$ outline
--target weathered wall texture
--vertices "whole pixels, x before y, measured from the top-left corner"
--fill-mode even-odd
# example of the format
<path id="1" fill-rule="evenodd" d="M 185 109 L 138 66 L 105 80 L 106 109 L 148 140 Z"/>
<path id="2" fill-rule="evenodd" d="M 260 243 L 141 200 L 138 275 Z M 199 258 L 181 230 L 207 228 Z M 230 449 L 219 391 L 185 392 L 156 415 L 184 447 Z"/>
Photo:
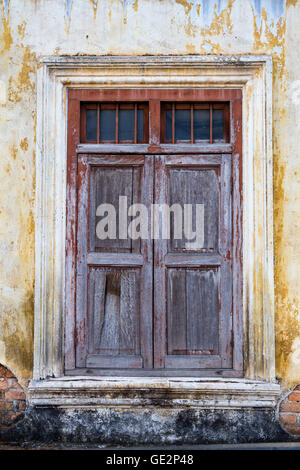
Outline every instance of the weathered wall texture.
<path id="1" fill-rule="evenodd" d="M 274 62 L 274 96 L 273 100 L 274 122 L 274 192 L 276 316 L 277 375 L 288 388 L 300 381 L 300 171 L 299 163 L 300 106 L 300 64 L 299 57 L 300 31 L 300 0 L 50 0 L 0 0 L 0 123 L 1 145 L 0 190 L 0 363 L 8 366 L 17 376 L 23 385 L 32 373 L 33 346 L 34 245 L 35 149 L 36 107 L 36 71 L 40 57 L 48 55 L 81 54 L 85 55 L 114 54 L 134 55 L 139 54 L 272 54 Z"/>

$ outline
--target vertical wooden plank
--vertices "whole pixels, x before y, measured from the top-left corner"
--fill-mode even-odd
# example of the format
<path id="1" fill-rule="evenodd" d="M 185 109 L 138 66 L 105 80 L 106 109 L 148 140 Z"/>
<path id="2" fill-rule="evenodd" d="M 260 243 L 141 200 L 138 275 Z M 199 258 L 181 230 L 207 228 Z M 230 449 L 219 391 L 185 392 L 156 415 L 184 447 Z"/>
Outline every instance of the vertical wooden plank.
<path id="1" fill-rule="evenodd" d="M 97 107 L 97 143 L 101 142 L 100 141 L 100 104 L 98 104 Z"/>
<path id="2" fill-rule="evenodd" d="M 190 108 L 191 116 L 191 142 L 193 145 L 194 141 L 194 106 L 195 105 L 191 104 L 191 110 Z"/>
<path id="3" fill-rule="evenodd" d="M 77 194 L 76 190 L 77 168 L 77 158 L 76 155 L 69 158 L 69 166 L 67 190 L 67 214 L 66 237 L 66 263 L 65 267 L 66 271 L 65 314 L 66 314 L 65 323 L 65 369 L 75 369 L 75 333 L 76 325 L 75 321 L 76 309 L 76 275 L 75 277 L 76 269 L 76 208 Z"/>
<path id="4" fill-rule="evenodd" d="M 80 107 L 80 142 L 86 142 L 86 106 L 82 105 Z M 71 103 L 71 100 L 70 101 Z"/>
<path id="5" fill-rule="evenodd" d="M 172 144 L 176 143 L 175 142 L 175 103 L 172 103 Z"/>
<path id="6" fill-rule="evenodd" d="M 152 99 L 150 100 L 149 101 L 149 119 L 150 123 L 149 130 L 150 131 L 149 140 L 150 145 L 159 145 L 160 141 L 160 122 L 161 118 L 160 113 L 160 100 L 156 99 Z"/>
<path id="7" fill-rule="evenodd" d="M 205 290 L 203 284 L 201 281 L 201 271 L 195 270 L 187 270 L 186 275 L 187 308 L 186 310 L 187 322 L 187 349 L 194 352 L 200 349 L 203 349 L 204 337 L 204 318 Z"/>
<path id="8" fill-rule="evenodd" d="M 219 304 L 220 274 L 219 270 L 206 269 L 208 270 L 202 270 L 200 274 L 200 278 L 204 295 L 204 306 L 202 318 L 203 326 L 203 349 L 210 352 L 212 354 L 219 354 L 219 329 L 220 319 Z"/>
<path id="9" fill-rule="evenodd" d="M 184 175 L 183 172 L 176 169 L 171 169 L 168 173 L 169 180 L 168 183 L 168 189 L 167 202 L 171 206 L 174 204 L 179 204 L 183 212 L 183 203 L 184 205 L 186 186 L 183 180 Z M 184 231 L 182 230 L 182 239 L 174 239 L 174 226 L 175 220 L 174 215 L 170 220 L 170 240 L 167 241 L 168 247 L 168 251 L 180 250 L 184 245 L 184 241 L 183 239 L 184 235 Z M 182 221 L 183 219 L 183 213 L 182 215 Z"/>
<path id="10" fill-rule="evenodd" d="M 233 290 L 233 300 L 234 298 L 233 313 L 234 322 L 233 324 L 234 346 L 233 367 L 237 370 L 243 370 L 244 365 L 243 352 L 244 323 L 243 320 L 243 272 L 242 268 L 243 252 L 243 237 L 242 220 L 243 216 L 242 212 L 243 208 L 242 203 L 242 188 L 240 185 L 240 175 L 242 171 L 241 166 L 240 155 L 236 153 L 233 156 L 233 215 L 234 227 L 233 246 L 232 251 L 233 255 L 232 266 Z"/>
<path id="11" fill-rule="evenodd" d="M 220 301 L 221 305 L 220 330 L 220 352 L 223 367 L 232 367 L 232 330 L 233 326 L 232 317 L 232 261 L 231 257 L 232 247 L 232 212 L 231 189 L 231 155 L 223 155 L 221 169 L 221 201 L 220 224 L 221 228 L 219 236 L 219 247 L 220 253 L 223 257 L 220 274 L 221 278 Z"/>
<path id="12" fill-rule="evenodd" d="M 209 143 L 212 144 L 213 142 L 213 109 L 212 104 L 209 105 L 210 111 L 210 138 Z"/>
<path id="13" fill-rule="evenodd" d="M 89 210 L 88 205 L 88 170 L 87 157 L 83 156 L 78 163 L 78 203 L 77 230 L 77 253 L 76 276 L 76 340 L 77 344 L 76 353 L 76 367 L 85 367 L 85 361 L 87 353 L 87 264 L 86 259 L 87 251 L 87 232 L 86 223 L 88 219 L 88 214 Z"/>
<path id="14" fill-rule="evenodd" d="M 137 122 L 138 124 L 137 117 L 137 103 L 135 103 L 134 106 L 134 113 L 135 111 L 134 120 L 134 142 L 136 145 L 137 141 Z"/>
<path id="15" fill-rule="evenodd" d="M 97 198 L 97 172 L 95 167 L 91 169 L 90 173 L 89 190 L 89 217 L 87 231 L 88 229 L 88 247 L 91 252 L 96 250 L 96 245 L 97 241 L 96 236 L 96 220 Z"/>
<path id="16" fill-rule="evenodd" d="M 223 122 L 224 126 L 223 125 L 224 138 L 225 142 L 230 142 L 230 107 L 227 103 L 225 106 L 224 104 L 224 118 Z"/>
<path id="17" fill-rule="evenodd" d="M 141 272 L 140 312 L 140 336 L 141 354 L 143 358 L 145 368 L 153 368 L 153 280 L 153 241 L 151 237 L 151 216 L 148 219 L 148 238 L 141 241 L 141 251 L 144 261 L 143 268 Z M 153 202 L 154 168 L 154 156 L 150 155 L 145 156 L 145 161 L 142 172 L 141 198 L 141 202 L 145 204 L 148 209 L 148 213 L 150 213 L 150 206 Z"/>
<path id="18" fill-rule="evenodd" d="M 139 304 L 136 293 L 137 293 L 137 273 L 133 271 L 133 272 L 128 271 L 121 274 L 121 287 L 120 310 L 120 339 L 119 350 L 121 355 L 133 354 L 136 352 L 138 343 L 137 332 L 139 329 L 139 323 L 138 312 Z"/>
<path id="19" fill-rule="evenodd" d="M 133 166 L 132 171 L 132 196 L 131 201 L 128 201 L 128 204 L 136 204 L 140 203 L 141 199 L 141 179 L 142 177 L 140 168 L 134 168 Z M 131 251 L 134 253 L 140 253 L 141 247 L 141 238 L 139 238 L 135 240 L 132 239 L 130 240 L 131 244 Z"/>
<path id="20" fill-rule="evenodd" d="M 187 288 L 187 348 L 190 354 L 196 353 L 200 351 L 208 351 L 212 354 L 218 354 L 219 332 L 219 304 L 218 300 L 219 280 L 218 273 L 212 270 L 205 269 L 199 270 L 187 270 L 186 276 Z"/>
<path id="21" fill-rule="evenodd" d="M 168 320 L 167 324 L 168 344 L 168 354 L 185 354 L 187 347 L 187 319 L 186 296 L 186 270 L 174 269 L 168 269 L 168 295 L 167 300 Z"/>
<path id="22" fill-rule="evenodd" d="M 93 324 L 91 325 L 93 328 L 93 341 L 94 345 L 93 352 L 98 350 L 100 347 L 100 342 L 103 324 L 105 313 L 105 303 L 106 281 L 106 273 L 98 269 L 93 269 L 93 275 L 94 287 L 92 291 L 94 295 L 93 303 L 90 303 L 90 306 L 93 305 Z"/>
<path id="23" fill-rule="evenodd" d="M 243 218 L 243 195 L 242 191 L 243 185 L 242 146 L 242 96 L 236 99 L 231 102 L 232 120 L 232 139 L 234 146 L 234 151 L 232 157 L 233 175 L 232 173 L 233 199 L 233 247 L 232 251 L 233 255 L 233 298 L 235 299 L 233 309 L 234 322 L 233 326 L 234 344 L 233 367 L 237 370 L 243 370 L 244 365 L 243 356 L 243 339 L 244 335 L 243 326 L 243 282 L 242 278 L 243 240 L 243 230 L 242 226 Z"/>
<path id="24" fill-rule="evenodd" d="M 76 147 L 80 140 L 80 101 L 77 99 L 69 99 L 68 104 L 68 124 L 67 145 L 68 149 L 67 162 L 67 189 L 66 196 L 67 200 L 66 215 L 67 222 L 66 227 L 66 249 L 65 270 L 66 274 L 65 287 L 65 348 L 65 368 L 69 370 L 75 368 L 75 338 L 76 322 L 75 318 L 76 312 L 76 220 L 77 194 L 77 162 Z"/>
<path id="25" fill-rule="evenodd" d="M 88 326 L 88 347 L 87 345 L 88 354 L 91 354 L 95 352 L 95 334 L 94 330 L 95 314 L 95 298 L 94 300 L 95 294 L 95 269 L 91 268 L 88 270 L 88 274 L 87 285 L 88 283 L 87 292 L 87 312 L 88 322 L 87 320 Z"/>
<path id="26" fill-rule="evenodd" d="M 143 130 L 143 143 L 145 143 L 149 142 L 149 107 L 148 105 L 144 105 L 143 108 L 144 123 Z"/>
<path id="27" fill-rule="evenodd" d="M 120 142 L 119 141 L 119 104 L 116 104 L 116 143 Z"/>
<path id="28" fill-rule="evenodd" d="M 106 275 L 106 293 L 105 300 L 104 317 L 100 336 L 99 351 L 104 355 L 119 355 L 120 316 L 120 300 L 121 276 L 119 272 L 108 272 Z"/>
<path id="29" fill-rule="evenodd" d="M 164 263 L 164 259 L 167 252 L 167 241 L 160 238 L 154 242 L 154 277 L 155 281 L 154 286 L 154 368 L 164 368 L 164 358 L 167 352 L 166 337 L 166 294 L 166 269 Z M 166 202 L 167 190 L 167 178 L 165 162 L 165 156 L 161 155 L 157 155 L 155 158 L 155 204 L 162 204 Z"/>

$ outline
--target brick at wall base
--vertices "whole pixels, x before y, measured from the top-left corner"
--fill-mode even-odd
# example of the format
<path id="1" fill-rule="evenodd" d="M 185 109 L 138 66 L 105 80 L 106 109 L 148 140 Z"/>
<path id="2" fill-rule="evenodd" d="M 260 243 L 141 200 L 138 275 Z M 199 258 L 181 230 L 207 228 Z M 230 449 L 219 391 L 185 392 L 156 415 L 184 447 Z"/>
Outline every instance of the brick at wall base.
<path id="1" fill-rule="evenodd" d="M 297 385 L 294 390 L 290 392 L 280 404 L 279 415 L 279 419 L 283 429 L 287 431 L 291 435 L 300 438 L 300 385 Z"/>
<path id="2" fill-rule="evenodd" d="M 24 412 L 26 408 L 26 397 L 24 392 L 22 388 L 19 384 L 14 374 L 7 368 L 0 364 L 0 430 L 6 429 L 13 424 L 15 424 L 24 418 Z"/>

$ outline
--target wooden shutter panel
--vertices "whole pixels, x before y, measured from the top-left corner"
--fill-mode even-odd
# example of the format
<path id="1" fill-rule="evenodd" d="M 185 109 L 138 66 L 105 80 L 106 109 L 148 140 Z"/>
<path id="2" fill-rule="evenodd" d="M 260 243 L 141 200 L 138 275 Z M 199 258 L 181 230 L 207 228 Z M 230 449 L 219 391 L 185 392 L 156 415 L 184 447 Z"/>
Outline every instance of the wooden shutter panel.
<path id="1" fill-rule="evenodd" d="M 118 214 L 119 196 L 127 196 L 129 206 L 135 202 L 148 206 L 152 202 L 153 168 L 152 157 L 136 156 L 94 156 L 80 155 L 78 165 L 77 273 L 76 304 L 76 326 L 77 332 L 76 367 L 121 369 L 152 367 L 152 247 L 150 236 L 148 240 L 120 239 L 118 231 L 119 223 Z M 103 203 L 112 205 L 116 208 L 117 222 L 116 239 L 98 239 L 96 229 L 98 220 L 97 207 Z"/>
<path id="2" fill-rule="evenodd" d="M 185 204 L 204 204 L 204 242 L 202 248 L 190 249 L 186 238 L 179 240 L 155 240 L 154 269 L 155 284 L 154 299 L 155 317 L 154 332 L 154 363 L 156 368 L 175 369 L 201 369 L 228 368 L 232 367 L 232 265 L 231 261 L 232 239 L 231 163 L 231 155 L 160 156 L 156 158 L 156 171 L 155 202 L 170 204 L 179 203 L 183 208 Z"/>

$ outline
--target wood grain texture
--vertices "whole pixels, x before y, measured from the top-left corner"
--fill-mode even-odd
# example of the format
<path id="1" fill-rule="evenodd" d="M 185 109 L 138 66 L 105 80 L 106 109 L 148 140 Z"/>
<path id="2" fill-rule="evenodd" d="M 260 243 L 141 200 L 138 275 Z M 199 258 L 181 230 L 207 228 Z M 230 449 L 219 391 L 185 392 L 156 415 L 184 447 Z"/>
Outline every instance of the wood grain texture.
<path id="1" fill-rule="evenodd" d="M 168 173 L 169 182 L 168 201 L 170 207 L 174 204 L 179 204 L 184 211 L 186 203 L 192 205 L 192 220 L 194 223 L 189 224 L 192 231 L 195 232 L 196 228 L 195 220 L 196 216 L 196 204 L 204 204 L 204 222 L 203 226 L 204 232 L 204 243 L 202 248 L 196 251 L 209 252 L 217 252 L 218 246 L 219 212 L 219 184 L 217 170 L 204 168 L 193 169 L 187 168 L 185 169 L 187 162 L 179 168 L 170 169 Z M 168 247 L 168 252 L 188 250 L 187 245 L 189 240 L 183 230 L 181 239 L 174 239 L 174 217 L 173 215 L 171 226 L 171 238 Z"/>
<path id="2" fill-rule="evenodd" d="M 211 269 L 207 270 L 187 270 L 185 274 L 186 279 L 187 301 L 186 313 L 187 319 L 187 354 L 198 354 L 205 353 L 209 355 L 218 354 L 219 334 L 219 272 Z"/>
<path id="3" fill-rule="evenodd" d="M 213 158 L 213 164 L 210 168 L 209 156 L 195 156 L 185 159 L 181 157 L 178 164 L 178 156 L 157 157 L 156 180 L 160 180 L 156 187 L 156 203 L 176 204 L 177 200 L 182 207 L 186 204 L 204 204 L 204 245 L 201 249 L 193 250 L 186 249 L 186 240 L 155 240 L 155 271 L 156 289 L 154 293 L 157 311 L 161 313 L 154 317 L 154 330 L 161 347 L 154 349 L 154 354 L 161 353 L 156 363 L 156 368 L 207 368 L 232 367 L 232 277 L 230 256 L 232 243 L 231 176 L 231 155 L 222 155 Z M 163 296 L 162 289 L 167 289 L 167 295 Z M 162 335 L 160 331 L 165 331 L 167 339 Z M 201 356 L 198 362 L 194 356 Z M 156 295 L 157 288 L 160 295 Z"/>
<path id="4" fill-rule="evenodd" d="M 153 183 L 152 158 L 125 157 L 106 156 L 102 158 L 83 155 L 79 157 L 78 183 L 78 211 L 77 236 L 78 240 L 77 263 L 77 314 L 76 318 L 78 335 L 76 350 L 77 354 L 77 366 L 96 367 L 106 367 L 110 365 L 115 368 L 148 366 L 152 364 L 152 250 L 149 229 L 149 239 L 137 241 L 134 245 L 129 237 L 127 240 L 120 239 L 118 232 L 116 239 L 97 240 L 96 225 L 98 221 L 96 215 L 98 206 L 103 203 L 110 204 L 118 208 L 119 196 L 127 196 L 129 205 L 134 202 L 149 205 L 152 200 Z"/>
<path id="5" fill-rule="evenodd" d="M 190 155 L 195 154 L 210 154 L 231 153 L 234 148 L 232 144 L 228 143 L 200 144 L 175 144 L 151 143 L 149 144 L 78 144 L 76 150 L 78 154 L 102 154 L 106 155 L 110 153 L 115 154 L 171 154 L 186 154 Z"/>
<path id="6" fill-rule="evenodd" d="M 65 298 L 65 343 L 64 347 L 65 351 L 65 368 L 75 368 L 75 352 L 76 310 L 76 240 L 77 198 L 77 159 L 76 148 L 80 140 L 80 101 L 76 98 L 72 99 L 70 98 L 68 104 L 68 120 L 67 153 L 67 181 L 66 204 L 66 247 L 65 270 L 66 271 Z"/>
<path id="7" fill-rule="evenodd" d="M 173 354 L 179 354 L 181 353 L 186 354 L 188 337 L 187 312 L 187 294 L 186 289 L 187 287 L 186 282 L 185 271 L 173 269 L 168 271 L 167 315 L 168 329 L 168 355 Z"/>
<path id="8" fill-rule="evenodd" d="M 124 357 L 132 355 L 138 355 L 140 352 L 139 321 L 139 307 L 140 275 L 139 270 L 128 270 L 112 268 L 91 268 L 89 275 L 89 284 L 88 288 L 89 296 L 89 317 L 88 321 L 89 335 L 89 353 L 87 357 L 87 363 L 90 363 L 90 355 L 93 355 L 93 362 L 97 356 L 99 361 L 98 367 L 102 364 L 102 356 L 107 358 L 111 356 L 115 357 L 114 362 L 117 367 L 120 367 L 117 362 L 117 356 Z"/>
<path id="9" fill-rule="evenodd" d="M 91 293 L 90 307 L 94 306 L 93 307 L 93 321 L 90 321 L 90 328 L 93 335 L 93 346 L 92 350 L 99 350 L 101 347 L 101 334 L 103 326 L 105 315 L 105 304 L 106 284 L 107 280 L 105 272 L 95 269 L 94 268 L 90 274 L 90 279 L 93 283 L 93 285 L 90 285 L 90 295 Z"/>
<path id="10" fill-rule="evenodd" d="M 119 196 L 126 197 L 128 205 L 131 205 L 133 201 L 133 168 L 127 167 L 114 167 L 92 166 L 90 180 L 90 220 L 89 224 L 90 230 L 90 251 L 95 252 L 102 251 L 131 252 L 131 239 L 123 239 L 118 236 L 119 228 Z M 101 217 L 97 216 L 97 208 L 103 203 L 111 205 L 115 212 L 116 218 L 116 239 L 100 239 L 96 234 L 97 221 L 100 222 L 104 215 Z"/>
<path id="11" fill-rule="evenodd" d="M 88 245 L 86 223 L 88 220 L 88 190 L 89 170 L 86 157 L 78 161 L 78 173 L 77 177 L 78 197 L 77 229 L 76 238 L 77 245 L 76 268 L 76 367 L 84 367 L 88 347 L 87 336 L 87 274 L 88 274 L 86 258 L 88 249 Z"/>

